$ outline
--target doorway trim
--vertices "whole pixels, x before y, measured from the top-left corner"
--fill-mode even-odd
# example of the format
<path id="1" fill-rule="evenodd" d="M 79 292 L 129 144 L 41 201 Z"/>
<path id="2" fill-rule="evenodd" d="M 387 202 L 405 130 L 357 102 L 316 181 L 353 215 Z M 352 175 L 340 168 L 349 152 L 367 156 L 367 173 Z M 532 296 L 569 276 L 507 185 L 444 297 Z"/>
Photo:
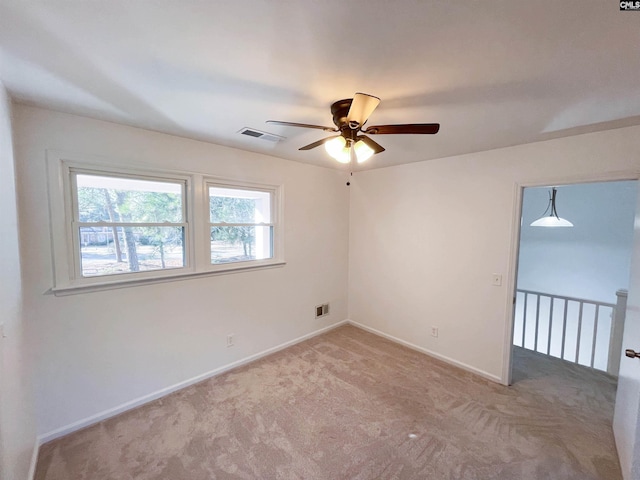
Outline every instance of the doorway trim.
<path id="1" fill-rule="evenodd" d="M 562 186 L 589 183 L 596 183 L 620 181 L 640 181 L 640 170 L 625 170 L 623 171 L 605 172 L 597 174 L 569 176 L 565 177 L 561 176 L 553 178 L 549 177 L 532 181 L 515 181 L 513 188 L 513 194 L 512 225 L 508 264 L 507 294 L 505 301 L 505 320 L 503 358 L 501 381 L 503 385 L 508 386 L 512 384 L 512 350 L 515 315 L 515 299 L 517 280 L 523 200 L 523 193 L 525 188 L 538 187 L 544 187 L 554 185 Z"/>

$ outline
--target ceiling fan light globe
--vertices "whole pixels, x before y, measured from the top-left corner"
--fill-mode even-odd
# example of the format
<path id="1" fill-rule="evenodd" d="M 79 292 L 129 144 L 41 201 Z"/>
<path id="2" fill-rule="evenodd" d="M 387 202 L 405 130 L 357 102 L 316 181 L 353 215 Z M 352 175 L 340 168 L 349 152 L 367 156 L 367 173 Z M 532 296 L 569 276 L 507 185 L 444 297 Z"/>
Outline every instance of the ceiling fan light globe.
<path id="1" fill-rule="evenodd" d="M 330 156 L 336 160 L 341 163 L 349 163 L 351 159 L 350 156 L 350 150 L 347 146 L 346 138 L 340 136 L 325 142 L 325 149 Z"/>
<path id="2" fill-rule="evenodd" d="M 358 163 L 362 163 L 369 159 L 375 153 L 373 149 L 368 146 L 364 141 L 361 140 L 355 143 L 354 148 L 357 160 Z"/>
<path id="3" fill-rule="evenodd" d="M 340 151 L 345 147 L 346 143 L 346 139 L 342 136 L 338 136 L 324 143 L 325 149 L 330 156 L 334 157 L 339 154 Z"/>
<path id="4" fill-rule="evenodd" d="M 339 155 L 332 157 L 340 163 L 347 164 L 351 162 L 350 151 L 347 147 L 341 151 Z"/>

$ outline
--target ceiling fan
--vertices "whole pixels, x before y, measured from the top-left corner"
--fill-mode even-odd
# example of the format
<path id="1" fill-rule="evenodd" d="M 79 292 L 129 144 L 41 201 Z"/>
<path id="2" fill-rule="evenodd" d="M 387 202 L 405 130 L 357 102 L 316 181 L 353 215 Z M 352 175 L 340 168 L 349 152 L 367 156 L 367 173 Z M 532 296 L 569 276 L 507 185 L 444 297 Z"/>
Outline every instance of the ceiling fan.
<path id="1" fill-rule="evenodd" d="M 383 147 L 367 136 L 361 134 L 375 135 L 390 134 L 436 134 L 439 130 L 440 124 L 434 123 L 383 125 L 373 126 L 362 129 L 369 117 L 380 103 L 380 98 L 362 93 L 356 93 L 353 99 L 345 99 L 337 101 L 331 105 L 331 111 L 335 127 L 330 127 L 299 123 L 269 120 L 265 123 L 287 126 L 316 129 L 337 133 L 337 135 L 331 136 L 302 147 L 298 150 L 309 150 L 324 144 L 326 150 L 333 158 L 342 163 L 348 163 L 355 161 L 362 163 L 375 154 L 385 151 Z"/>

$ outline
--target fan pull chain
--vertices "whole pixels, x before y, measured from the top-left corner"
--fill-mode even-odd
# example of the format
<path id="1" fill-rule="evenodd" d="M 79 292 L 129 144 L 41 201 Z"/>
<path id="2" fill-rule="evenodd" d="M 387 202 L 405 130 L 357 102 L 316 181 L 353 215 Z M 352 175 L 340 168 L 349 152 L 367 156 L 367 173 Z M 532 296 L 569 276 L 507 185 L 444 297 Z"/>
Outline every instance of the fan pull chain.
<path id="1" fill-rule="evenodd" d="M 350 179 L 348 179 L 347 183 L 346 181 L 346 186 L 350 186 L 351 184 Z M 353 174 L 351 171 L 349 176 L 351 177 Z"/>

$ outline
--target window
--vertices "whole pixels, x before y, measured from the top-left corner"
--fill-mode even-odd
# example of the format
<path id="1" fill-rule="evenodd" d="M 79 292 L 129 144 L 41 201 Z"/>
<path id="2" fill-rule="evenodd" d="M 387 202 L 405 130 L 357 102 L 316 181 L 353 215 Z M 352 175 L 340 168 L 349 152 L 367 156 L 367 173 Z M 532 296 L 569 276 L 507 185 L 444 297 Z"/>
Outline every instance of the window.
<path id="1" fill-rule="evenodd" d="M 68 158 L 54 152 L 48 152 L 49 187 L 55 283 L 52 290 L 56 294 L 66 294 L 132 284 L 165 281 L 172 278 L 215 274 L 284 264 L 282 248 L 280 198 L 282 187 L 224 180 L 190 172 L 161 172 L 95 164 Z"/>
<path id="2" fill-rule="evenodd" d="M 208 184 L 209 212 L 210 256 L 211 264 L 218 264 L 268 259 L 273 258 L 273 223 L 271 223 L 271 215 L 273 192 L 263 190 L 233 188 Z"/>
<path id="3" fill-rule="evenodd" d="M 185 267 L 185 184 L 181 182 L 90 174 L 70 169 L 74 211 L 73 234 L 79 261 L 79 275 L 83 277 L 101 276 Z"/>

